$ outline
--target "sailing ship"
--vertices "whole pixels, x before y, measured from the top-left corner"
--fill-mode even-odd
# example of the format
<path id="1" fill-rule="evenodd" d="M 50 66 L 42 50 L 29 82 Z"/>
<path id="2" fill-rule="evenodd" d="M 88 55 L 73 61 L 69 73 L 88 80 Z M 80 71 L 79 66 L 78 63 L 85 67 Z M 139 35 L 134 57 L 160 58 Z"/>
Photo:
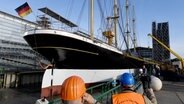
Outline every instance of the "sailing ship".
<path id="1" fill-rule="evenodd" d="M 66 69 L 120 69 L 135 68 L 139 68 L 142 66 L 143 62 L 135 58 L 129 57 L 127 55 L 131 56 L 131 54 L 124 50 L 117 48 L 117 42 L 115 41 L 115 45 L 113 44 L 113 40 L 115 39 L 117 40 L 115 36 L 117 36 L 117 29 L 111 30 L 113 29 L 108 29 L 102 33 L 105 38 L 107 38 L 108 42 L 104 42 L 94 37 L 93 34 L 93 26 L 91 26 L 91 30 L 89 31 L 92 31 L 89 35 L 79 30 L 73 32 L 69 32 L 65 30 L 61 30 L 51 29 L 50 26 L 50 21 L 45 17 L 41 17 L 43 21 L 38 21 L 38 23 L 43 25 L 45 29 L 37 29 L 26 32 L 24 38 L 33 49 L 44 56 L 50 61 L 54 61 L 55 67 L 61 69 L 65 68 Z M 59 21 L 60 21 L 71 28 L 77 27 L 77 25 L 68 20 L 46 7 L 39 9 L 39 10 L 48 15 Z M 113 19 L 113 21 L 117 21 L 118 17 L 117 12 L 116 14 L 117 10 L 114 10 L 115 12 L 113 17 L 109 17 L 106 19 Z M 93 23 L 92 21 L 91 24 Z M 118 22 L 113 22 L 116 23 Z"/>
<path id="2" fill-rule="evenodd" d="M 117 37 L 116 24 L 113 32 L 111 29 L 107 29 L 106 31 L 102 32 L 103 36 L 109 41 L 105 42 L 94 37 L 93 16 L 93 0 L 91 0 L 91 22 L 90 35 L 89 35 L 82 31 L 78 30 L 74 32 L 63 30 L 51 29 L 48 19 L 45 17 L 41 17 L 41 21 L 37 21 L 45 28 L 31 30 L 26 32 L 24 38 L 33 49 L 45 57 L 55 65 L 52 66 L 55 66 L 54 70 L 46 70 L 43 77 L 42 86 L 42 92 L 41 96 L 49 96 L 50 90 L 51 88 L 53 92 L 60 92 L 61 85 L 64 79 L 72 75 L 78 75 L 82 77 L 87 84 L 92 83 L 104 81 L 111 79 L 117 78 L 117 77 L 125 72 L 130 72 L 135 73 L 131 69 L 140 68 L 144 64 L 144 60 L 138 58 L 134 56 L 130 53 L 127 53 L 127 49 L 123 51 L 122 49 L 117 48 L 117 42 L 116 35 Z M 71 28 L 77 27 L 77 25 L 68 20 L 46 7 L 39 9 L 39 10 L 57 20 L 63 23 Z M 115 25 L 119 17 L 117 12 L 117 0 L 114 0 L 114 17 L 109 17 L 106 19 L 112 19 Z M 114 46 L 113 41 L 115 44 Z"/>

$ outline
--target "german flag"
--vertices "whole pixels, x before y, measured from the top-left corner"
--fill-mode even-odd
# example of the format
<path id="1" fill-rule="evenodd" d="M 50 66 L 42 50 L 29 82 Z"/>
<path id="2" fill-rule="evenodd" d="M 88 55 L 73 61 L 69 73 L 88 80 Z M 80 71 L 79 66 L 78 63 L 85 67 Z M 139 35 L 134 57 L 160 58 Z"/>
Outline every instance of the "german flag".
<path id="1" fill-rule="evenodd" d="M 27 2 L 17 8 L 15 9 L 18 14 L 20 17 L 24 17 L 31 13 L 32 11 L 30 7 Z"/>

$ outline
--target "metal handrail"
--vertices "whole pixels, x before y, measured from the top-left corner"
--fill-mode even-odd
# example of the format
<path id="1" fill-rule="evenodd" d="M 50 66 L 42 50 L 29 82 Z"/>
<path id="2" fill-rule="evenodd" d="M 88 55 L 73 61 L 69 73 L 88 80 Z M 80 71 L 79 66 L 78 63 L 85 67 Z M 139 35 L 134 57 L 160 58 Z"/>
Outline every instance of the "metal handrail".
<path id="1" fill-rule="evenodd" d="M 87 91 L 90 91 L 90 95 L 91 93 L 93 97 L 94 95 L 94 98 L 103 104 L 103 103 L 108 104 L 106 103 L 111 102 L 112 95 L 115 94 L 120 93 L 121 91 L 121 85 L 119 84 L 113 87 L 111 84 L 112 84 L 112 79 L 111 81 L 104 83 L 106 82 L 93 86 L 88 88 Z M 55 100 L 50 101 L 49 104 L 60 104 L 61 102 L 61 101 L 60 97 L 56 97 L 56 98 L 53 99 Z M 136 83 L 134 88 L 136 89 L 134 90 L 138 90 L 141 85 L 141 82 L 140 81 L 136 81 L 138 82 Z M 95 93 L 95 90 L 100 88 L 100 86 L 102 91 L 95 95 L 96 91 Z"/>

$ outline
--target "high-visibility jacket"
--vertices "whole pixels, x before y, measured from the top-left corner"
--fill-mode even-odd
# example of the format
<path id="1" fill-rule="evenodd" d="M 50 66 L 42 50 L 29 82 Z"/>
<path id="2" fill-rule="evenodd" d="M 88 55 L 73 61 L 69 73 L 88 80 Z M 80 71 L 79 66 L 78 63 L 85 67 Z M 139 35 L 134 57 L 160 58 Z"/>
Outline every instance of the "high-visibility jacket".
<path id="1" fill-rule="evenodd" d="M 124 92 L 124 93 L 113 95 L 112 101 L 113 99 L 113 104 L 145 104 L 144 98 L 143 95 L 133 92 Z"/>

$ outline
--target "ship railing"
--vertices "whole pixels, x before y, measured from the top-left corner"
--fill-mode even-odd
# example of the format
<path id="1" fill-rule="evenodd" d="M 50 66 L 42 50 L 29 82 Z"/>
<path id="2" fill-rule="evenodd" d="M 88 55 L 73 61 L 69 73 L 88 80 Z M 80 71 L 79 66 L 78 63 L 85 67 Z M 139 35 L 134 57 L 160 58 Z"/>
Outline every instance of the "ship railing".
<path id="1" fill-rule="evenodd" d="M 62 30 L 66 31 L 70 33 L 76 34 L 85 38 L 84 40 L 86 40 L 86 38 L 89 39 L 91 39 L 90 36 L 87 31 L 77 28 L 71 29 L 66 30 L 68 29 L 60 29 L 52 28 L 52 30 Z M 107 40 L 103 40 L 105 39 L 95 37 L 93 41 L 95 43 L 99 43 L 109 46 L 109 44 L 105 41 Z M 26 32 L 34 33 L 36 30 L 40 30 L 43 28 L 37 27 L 36 28 L 27 30 Z M 116 47 L 115 44 L 114 44 L 110 45 L 110 46 L 115 48 L 120 51 L 123 51 L 123 49 L 119 47 Z M 48 30 L 50 30 L 49 28 Z"/>

